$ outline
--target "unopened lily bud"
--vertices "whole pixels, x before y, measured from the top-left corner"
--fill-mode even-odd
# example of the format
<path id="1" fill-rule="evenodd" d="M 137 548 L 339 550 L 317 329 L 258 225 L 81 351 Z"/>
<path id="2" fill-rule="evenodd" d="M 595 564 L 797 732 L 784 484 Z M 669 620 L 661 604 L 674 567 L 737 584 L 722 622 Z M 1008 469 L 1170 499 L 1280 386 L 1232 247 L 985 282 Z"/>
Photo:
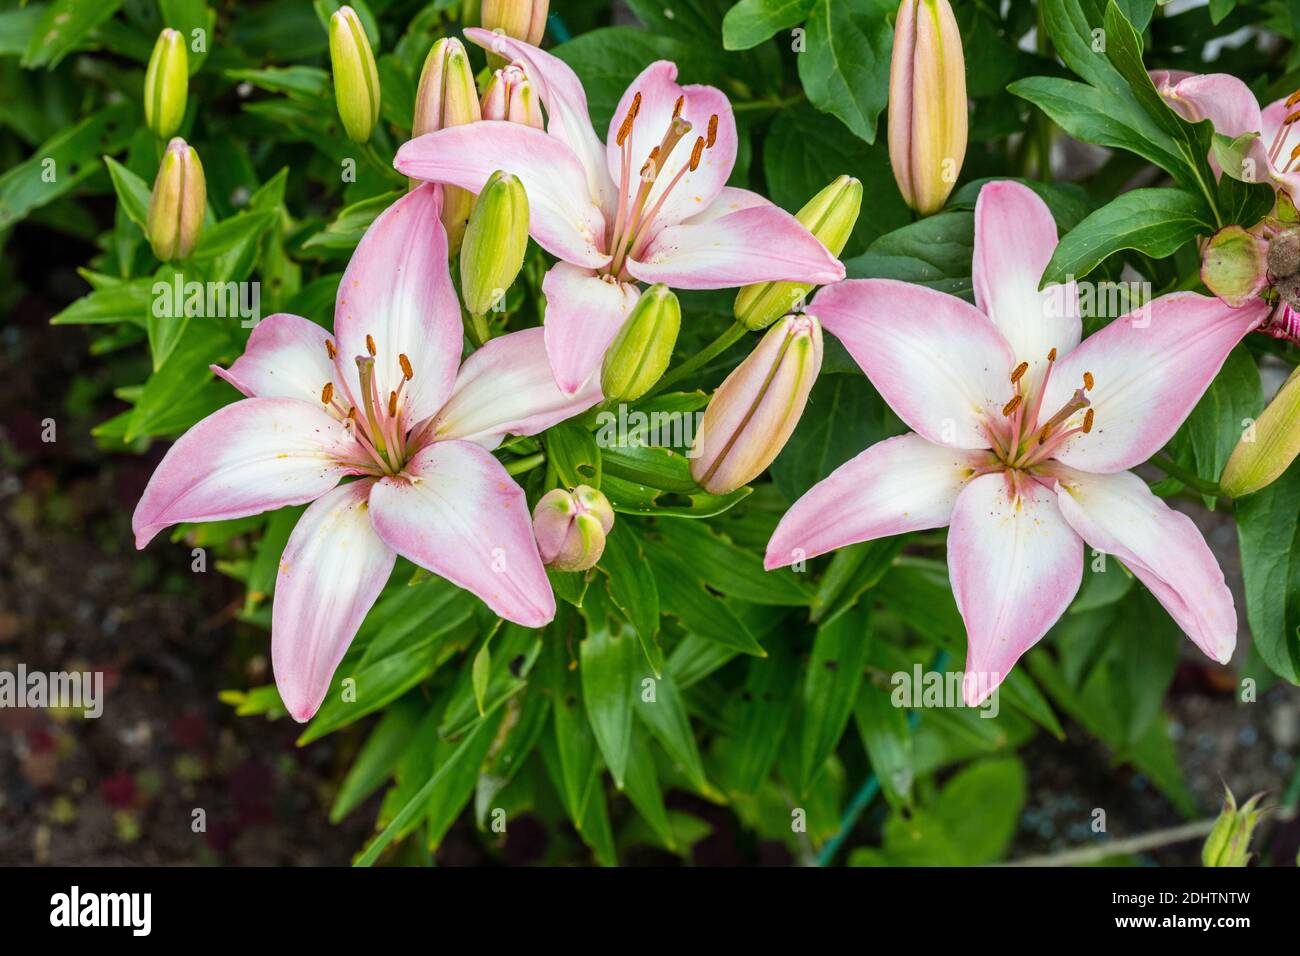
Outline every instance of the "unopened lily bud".
<path id="1" fill-rule="evenodd" d="M 374 56 L 362 23 L 354 10 L 346 5 L 341 7 L 331 16 L 329 24 L 329 43 L 335 95 L 338 111 L 348 137 L 356 143 L 367 143 L 380 114 L 380 86 Z"/>
<path id="2" fill-rule="evenodd" d="M 578 485 L 572 492 L 558 488 L 543 495 L 533 511 L 534 531 L 543 563 L 557 571 L 583 571 L 595 565 L 603 552 L 606 538 L 614 523 L 614 511 L 602 493 L 588 485 Z"/>
<path id="3" fill-rule="evenodd" d="M 481 25 L 485 28 L 526 42 L 535 46 L 540 45 L 545 30 L 550 0 L 483 0 L 481 8 Z"/>
<path id="4" fill-rule="evenodd" d="M 1233 308 L 1239 307 L 1259 294 L 1267 284 L 1270 264 L 1277 257 L 1266 240 L 1250 233 L 1237 224 L 1220 229 L 1206 245 L 1202 258 L 1201 278 L 1211 292 Z"/>
<path id="5" fill-rule="evenodd" d="M 529 211 L 524 187 L 516 176 L 498 170 L 488 179 L 478 197 L 466 228 L 460 261 L 463 302 L 473 315 L 484 315 L 502 299 L 521 269 L 528 239 Z"/>
<path id="6" fill-rule="evenodd" d="M 797 213 L 796 218 L 836 257 L 841 253 L 855 225 L 860 211 L 863 190 L 860 180 L 842 174 L 818 193 Z M 733 308 L 735 317 L 751 330 L 763 330 L 777 319 L 801 308 L 805 295 L 814 287 L 810 284 L 787 282 L 762 282 L 743 287 L 737 294 Z"/>
<path id="7" fill-rule="evenodd" d="M 654 284 L 642 295 L 606 353 L 601 372 L 601 391 L 607 399 L 631 401 L 646 393 L 661 377 L 669 364 L 680 328 L 681 308 L 676 296 L 665 284 Z"/>
<path id="8" fill-rule="evenodd" d="M 1249 845 L 1254 830 L 1263 812 L 1258 806 L 1263 794 L 1257 794 L 1239 808 L 1231 791 L 1227 789 L 1223 808 L 1203 847 L 1202 854 L 1203 865 L 1209 867 L 1245 867 L 1250 859 Z"/>
<path id="9" fill-rule="evenodd" d="M 810 314 L 790 315 L 771 327 L 751 354 L 724 380 L 709 402 L 691 451 L 691 474 L 696 483 L 713 495 L 727 494 L 755 478 L 776 458 L 798 423 L 821 366 L 823 349 L 820 322 Z"/>
<path id="10" fill-rule="evenodd" d="M 1228 496 L 1239 497 L 1253 493 L 1269 485 L 1284 473 L 1300 454 L 1300 369 L 1296 369 L 1259 417 L 1247 430 L 1231 454 L 1220 479 L 1220 486 Z"/>
<path id="11" fill-rule="evenodd" d="M 943 207 L 957 180 L 966 152 L 968 123 L 965 66 L 960 34 L 948 0 L 903 0 L 898 9 L 892 53 L 888 107 L 888 134 L 891 165 L 901 194 L 909 206 L 926 216 Z"/>
<path id="12" fill-rule="evenodd" d="M 206 185 L 204 172 L 196 151 L 178 136 L 170 141 L 162 159 L 149 202 L 147 220 L 147 235 L 154 254 L 160 261 L 176 261 L 186 259 L 197 245 L 205 214 L 206 202 Z"/>
<path id="13" fill-rule="evenodd" d="M 185 113 L 188 87 L 188 55 L 183 35 L 177 30 L 167 28 L 162 30 L 154 46 L 146 71 L 144 91 L 144 103 L 146 122 L 150 130 L 161 139 L 168 139 L 179 129 Z"/>
<path id="14" fill-rule="evenodd" d="M 482 118 L 488 120 L 502 120 L 542 129 L 544 124 L 538 96 L 524 66 L 518 63 L 512 63 L 494 72 L 483 97 L 481 105 Z"/>
<path id="15" fill-rule="evenodd" d="M 481 117 L 477 91 L 468 55 L 461 41 L 455 38 L 443 38 L 434 43 L 425 59 L 418 86 L 412 125 L 412 137 L 478 121 Z M 474 201 L 473 194 L 461 188 L 444 184 L 441 218 L 447 233 L 450 254 L 454 255 L 459 251 Z M 412 189 L 421 183 L 417 180 L 412 180 Z"/>

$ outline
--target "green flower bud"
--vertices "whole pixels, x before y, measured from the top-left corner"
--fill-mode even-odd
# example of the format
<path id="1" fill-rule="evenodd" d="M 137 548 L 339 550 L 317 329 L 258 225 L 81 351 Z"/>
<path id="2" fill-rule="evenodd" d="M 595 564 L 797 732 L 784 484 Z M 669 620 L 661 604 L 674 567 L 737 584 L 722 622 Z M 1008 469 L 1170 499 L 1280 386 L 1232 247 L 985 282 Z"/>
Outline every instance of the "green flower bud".
<path id="1" fill-rule="evenodd" d="M 860 180 L 842 174 L 818 193 L 797 213 L 796 218 L 834 255 L 838 257 L 852 232 L 860 212 L 863 189 Z M 738 291 L 733 308 L 734 316 L 751 330 L 762 330 L 787 313 L 799 310 L 808 291 L 814 287 L 810 284 L 787 282 L 762 282 L 743 287 Z"/>
<path id="2" fill-rule="evenodd" d="M 206 186 L 204 172 L 195 150 L 178 136 L 170 141 L 162 159 L 149 202 L 147 221 L 147 236 L 155 256 L 162 261 L 176 261 L 186 259 L 196 247 L 204 219 L 206 204 Z"/>
<path id="3" fill-rule="evenodd" d="M 1249 845 L 1255 828 L 1263 812 L 1257 806 L 1263 795 L 1258 793 L 1239 809 L 1231 790 L 1226 790 L 1223 809 L 1203 847 L 1202 856 L 1203 865 L 1209 867 L 1245 867 L 1250 859 Z"/>
<path id="4" fill-rule="evenodd" d="M 821 366 L 823 346 L 819 321 L 811 315 L 791 315 L 771 327 L 751 354 L 735 368 L 712 396 L 692 446 L 690 471 L 693 479 L 710 494 L 725 495 L 739 488 L 757 476 L 776 458 L 797 425 Z"/>
<path id="5" fill-rule="evenodd" d="M 1209 290 L 1231 307 L 1236 308 L 1258 295 L 1267 283 L 1270 263 L 1275 259 L 1285 259 L 1287 247 L 1298 243 L 1275 240 L 1272 249 L 1267 241 L 1248 232 L 1239 225 L 1233 225 L 1217 231 L 1205 247 L 1201 269 L 1201 278 Z M 1289 272 L 1273 271 L 1278 276 L 1288 275 L 1296 270 L 1292 268 Z"/>
<path id="6" fill-rule="evenodd" d="M 603 552 L 606 538 L 614 523 L 614 512 L 604 494 L 586 485 L 578 485 L 572 492 L 557 488 L 542 496 L 533 511 L 534 531 L 543 564 L 559 571 L 583 571 L 595 565 Z"/>
<path id="7" fill-rule="evenodd" d="M 153 49 L 146 71 L 144 93 L 144 103 L 146 122 L 150 130 L 161 139 L 168 139 L 179 129 L 185 113 L 188 87 L 188 54 L 182 33 L 168 27 L 161 31 Z"/>
<path id="8" fill-rule="evenodd" d="M 412 126 L 412 137 L 478 121 L 481 117 L 475 82 L 467 53 L 460 40 L 453 38 L 443 38 L 434 43 L 424 62 L 418 86 Z M 450 255 L 455 255 L 459 250 L 474 201 L 473 193 L 455 186 L 443 185 L 442 221 L 447 232 Z M 420 184 L 418 180 L 412 180 L 412 189 Z"/>
<path id="9" fill-rule="evenodd" d="M 1234 498 L 1248 495 L 1269 485 L 1284 473 L 1300 453 L 1300 368 L 1293 372 L 1273 399 L 1239 441 L 1226 464 L 1220 480 L 1223 491 Z"/>
<path id="10" fill-rule="evenodd" d="M 518 177 L 498 170 L 493 173 L 481 191 L 466 228 L 460 261 L 461 289 L 465 306 L 474 316 L 485 315 L 502 299 L 521 269 L 528 239 L 529 211 L 524 188 Z"/>
<path id="11" fill-rule="evenodd" d="M 657 284 L 650 287 L 640 298 L 613 341 L 604 358 L 601 376 L 601 390 L 607 399 L 632 401 L 644 394 L 661 378 L 669 363 L 679 333 L 681 312 L 678 298 L 666 285 Z"/>
<path id="12" fill-rule="evenodd" d="M 329 44 L 337 108 L 348 137 L 356 143 L 367 143 L 380 114 L 380 88 L 375 59 L 363 26 L 355 11 L 349 6 L 341 6 L 331 17 L 329 24 Z"/>

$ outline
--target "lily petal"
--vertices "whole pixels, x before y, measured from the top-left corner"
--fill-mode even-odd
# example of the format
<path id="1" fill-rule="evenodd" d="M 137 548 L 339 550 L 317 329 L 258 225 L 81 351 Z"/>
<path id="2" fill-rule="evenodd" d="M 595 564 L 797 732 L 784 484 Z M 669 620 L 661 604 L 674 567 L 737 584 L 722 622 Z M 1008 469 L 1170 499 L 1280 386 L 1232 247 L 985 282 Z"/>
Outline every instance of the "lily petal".
<path id="1" fill-rule="evenodd" d="M 1236 644 L 1237 620 L 1233 598 L 1222 571 L 1199 530 L 1189 517 L 1168 507 L 1139 477 L 1128 471 L 1105 475 L 1094 475 L 1067 468 L 1059 468 L 1058 505 L 1066 521 L 1092 547 L 1117 557 L 1142 581 L 1196 645 L 1211 658 L 1224 665 L 1229 662 Z"/>
<path id="2" fill-rule="evenodd" d="M 1065 611 L 1081 585 L 1083 564 L 1081 541 L 1061 515 L 1054 493 L 1035 481 L 1022 480 L 1015 495 L 1005 473 L 980 476 L 969 483 L 959 496 L 953 510 L 948 540 L 948 564 L 953 593 L 967 629 L 968 646 L 964 695 L 967 706 L 975 706 L 997 687 L 1022 655 L 1036 644 Z"/>
<path id="3" fill-rule="evenodd" d="M 455 439 L 474 442 L 490 450 L 498 445 L 505 434 L 533 435 L 586 410 L 602 400 L 598 377 L 593 376 L 574 396 L 565 395 L 557 386 L 546 351 L 543 328 L 531 328 L 495 338 L 469 356 L 462 366 L 450 399 L 436 418 L 435 433 L 438 439 Z"/>
<path id="4" fill-rule="evenodd" d="M 639 172 L 654 148 L 660 145 L 676 114 L 678 100 L 683 101 L 679 116 L 690 124 L 690 131 L 676 144 L 657 176 L 646 201 L 646 210 L 653 210 L 680 172 L 686 170 L 667 195 L 646 232 L 651 235 L 664 226 L 675 224 L 707 207 L 715 199 L 730 176 L 735 163 L 738 139 L 732 106 L 724 93 L 713 87 L 701 85 L 680 86 L 676 83 L 677 67 L 673 62 L 661 60 L 648 65 L 626 90 L 613 115 L 606 140 L 607 170 L 615 183 L 625 183 L 627 203 L 631 203 L 641 183 Z M 697 137 L 708 143 L 711 117 L 718 116 L 712 146 L 703 149 L 696 170 L 688 169 Z M 617 141 L 619 131 L 637 94 L 641 96 L 640 108 L 622 148 Z M 624 181 L 623 168 L 626 151 L 628 173 Z"/>
<path id="5" fill-rule="evenodd" d="M 548 120 L 546 132 L 569 146 L 583 167 L 586 174 L 590 194 L 610 219 L 615 214 L 617 203 L 616 187 L 606 169 L 605 148 L 594 131 L 590 118 L 586 96 L 580 80 L 570 67 L 557 57 L 525 42 L 481 28 L 471 28 L 464 31 L 466 38 L 505 59 L 522 62 L 546 110 Z"/>
<path id="6" fill-rule="evenodd" d="M 359 450 L 344 425 L 316 405 L 288 398 L 249 398 L 227 405 L 196 424 L 173 444 L 155 470 L 135 510 L 132 521 L 137 548 L 142 548 L 162 529 L 176 523 L 235 519 L 313 500 L 333 488 L 343 476 L 358 472 L 344 463 Z"/>
<path id="7" fill-rule="evenodd" d="M 1151 78 L 1162 98 L 1185 119 L 1193 123 L 1209 119 L 1217 132 L 1233 140 L 1245 133 L 1261 131 L 1261 111 L 1257 100 L 1243 81 L 1229 74 L 1186 74 L 1179 71 L 1152 71 Z"/>
<path id="8" fill-rule="evenodd" d="M 435 413 L 451 391 L 461 353 L 463 337 L 460 308 L 449 274 L 446 232 L 440 220 L 441 190 L 427 183 L 400 199 L 382 213 L 365 232 L 339 284 L 334 320 L 337 348 L 335 363 L 339 381 L 345 383 L 357 407 L 362 401 L 356 357 L 368 355 L 368 335 L 376 346 L 374 376 L 381 403 L 398 388 L 404 375 L 399 356 L 406 355 L 414 374 L 405 384 L 401 406 L 403 423 L 406 427 Z"/>
<path id="9" fill-rule="evenodd" d="M 243 353 L 228 370 L 212 365 L 211 370 L 248 397 L 274 397 L 293 398 L 317 404 L 325 384 L 334 382 L 334 365 L 329 356 L 326 343 L 334 343 L 328 331 L 306 318 L 286 313 L 275 313 L 261 320 L 252 330 Z"/>
<path id="10" fill-rule="evenodd" d="M 545 250 L 563 260 L 594 269 L 608 264 L 610 257 L 601 251 L 605 241 L 605 219 L 588 188 L 587 175 L 578 158 L 566 144 L 540 130 L 525 125 L 500 121 L 482 121 L 425 134 L 400 146 L 393 165 L 407 176 L 455 185 L 477 194 L 494 171 L 501 170 L 519 177 L 528 196 L 530 234 Z"/>
<path id="11" fill-rule="evenodd" d="M 1262 126 L 1260 139 L 1252 148 L 1248 155 L 1256 160 L 1256 167 L 1270 169 L 1274 179 L 1282 185 L 1293 198 L 1300 195 L 1300 169 L 1291 168 L 1291 172 L 1282 172 L 1284 168 L 1292 166 L 1290 159 L 1296 148 L 1300 146 L 1300 123 L 1285 124 L 1286 117 L 1294 111 L 1295 107 L 1287 107 L 1284 99 L 1279 99 L 1264 109 L 1261 115 Z M 1267 161 L 1270 150 L 1276 158 L 1276 165 Z"/>
<path id="12" fill-rule="evenodd" d="M 842 465 L 804 494 L 784 515 L 766 547 L 765 568 L 770 570 L 859 542 L 915 531 L 947 526 L 959 493 L 987 454 L 938 446 L 913 433 L 880 441 Z"/>
<path id="13" fill-rule="evenodd" d="M 291 533 L 280 560 L 272 611 L 272 663 L 277 686 L 290 715 L 300 722 L 308 720 L 320 707 L 333 675 L 367 613 L 388 580 L 397 554 L 377 536 L 370 523 L 367 501 L 374 480 L 366 479 L 338 487 L 317 500 L 306 510 Z"/>
<path id="14" fill-rule="evenodd" d="M 699 217 L 662 229 L 636 257 L 627 259 L 626 270 L 638 279 L 650 283 L 663 282 L 674 288 L 689 289 L 728 288 L 761 281 L 794 281 L 818 284 L 836 282 L 844 277 L 844 267 L 793 215 L 768 202 L 717 216 L 707 210 Z M 729 192 L 718 197 L 730 207 L 738 198 Z"/>
<path id="15" fill-rule="evenodd" d="M 888 279 L 846 280 L 819 291 L 809 309 L 843 344 L 893 410 L 914 430 L 931 442 L 954 448 L 990 448 L 984 421 L 999 421 L 1002 406 L 1011 398 L 1012 352 L 1003 336 L 984 314 L 963 300 L 925 287 Z"/>
<path id="16" fill-rule="evenodd" d="M 380 537 L 399 554 L 479 596 L 497 615 L 527 627 L 540 627 L 553 619 L 557 607 L 538 552 L 523 491 L 493 456 L 478 445 L 458 440 L 429 444 L 409 462 L 401 475 L 378 480 L 370 495 L 371 520 Z"/>
<path id="17" fill-rule="evenodd" d="M 1039 292 L 1038 284 L 1058 242 L 1056 223 L 1044 201 L 1028 187 L 1010 180 L 989 183 L 980 190 L 975 209 L 975 237 L 972 273 L 976 305 L 994 322 L 1010 345 L 1016 360 L 1030 363 L 1026 391 L 1040 380 L 1050 350 L 1055 348 L 1062 357 L 1079 344 L 1082 328 L 1076 283 L 1055 284 Z"/>
<path id="18" fill-rule="evenodd" d="M 1184 292 L 1166 295 L 1115 321 L 1087 339 L 1053 369 L 1041 406 L 1047 415 L 1062 407 L 1081 385 L 1085 372 L 1091 373 L 1096 386 L 1088 393 L 1095 422 L 1091 432 L 1068 439 L 1053 456 L 1061 462 L 1090 472 L 1105 473 L 1123 471 L 1149 458 L 1173 436 L 1219 371 L 1232 348 L 1267 317 L 1269 307 L 1261 301 L 1233 309 L 1215 298 Z M 1084 418 L 1082 410 L 1067 423 L 1072 427 Z"/>
<path id="19" fill-rule="evenodd" d="M 599 370 L 606 351 L 630 314 L 641 294 L 635 284 L 618 282 L 564 262 L 559 262 L 548 271 L 541 287 L 547 300 L 544 321 L 545 345 L 555 380 L 562 391 L 575 396 Z"/>

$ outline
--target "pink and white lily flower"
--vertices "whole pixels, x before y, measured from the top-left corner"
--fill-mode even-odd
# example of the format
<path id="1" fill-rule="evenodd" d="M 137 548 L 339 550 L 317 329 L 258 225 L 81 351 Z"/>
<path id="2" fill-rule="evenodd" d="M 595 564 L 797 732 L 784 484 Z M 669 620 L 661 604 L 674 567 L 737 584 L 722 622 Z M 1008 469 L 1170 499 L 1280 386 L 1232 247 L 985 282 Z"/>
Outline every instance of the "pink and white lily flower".
<path id="1" fill-rule="evenodd" d="M 307 319 L 286 313 L 269 316 L 253 329 L 243 355 L 220 375 L 247 396 L 201 420 L 171 447 L 154 473 L 132 517 L 137 547 L 142 549 L 161 529 L 179 522 L 227 520 L 312 501 L 287 541 L 278 570 L 272 616 L 272 665 L 282 698 L 292 717 L 303 722 L 318 710 L 338 665 L 400 555 L 478 595 L 497 615 L 536 628 L 553 619 L 556 603 L 537 550 L 523 491 L 490 452 L 506 433 L 534 434 L 600 401 L 598 386 L 570 398 L 557 390 L 537 328 L 496 338 L 461 362 L 463 322 L 449 274 L 439 186 L 424 185 L 393 204 L 369 227 L 340 281 L 333 334 Z"/>
<path id="2" fill-rule="evenodd" d="M 1233 310 L 1216 299 L 1185 292 L 1167 295 L 1110 324 L 1082 343 L 1077 290 L 1071 285 L 1036 288 L 1058 240 L 1053 218 L 1043 202 L 1025 186 L 1005 181 L 984 186 L 976 205 L 973 277 L 976 306 L 931 289 L 890 280 L 848 280 L 820 291 L 810 309 L 847 349 L 886 401 L 913 432 L 877 443 L 840 467 L 796 502 L 781 520 L 768 545 L 765 564 L 769 570 L 861 541 L 947 525 L 949 578 L 969 636 L 964 695 L 971 706 L 983 699 L 1066 610 L 1082 582 L 1082 543 L 1116 557 L 1148 587 L 1188 636 L 1212 659 L 1226 664 L 1235 648 L 1237 621 L 1233 600 L 1214 557 L 1193 522 L 1161 501 L 1128 469 L 1146 460 L 1169 440 L 1214 378 L 1232 348 L 1268 314 L 1262 302 Z"/>
<path id="3" fill-rule="evenodd" d="M 575 394 L 599 367 L 604 354 L 640 295 L 636 280 L 683 289 L 718 289 L 773 279 L 821 284 L 844 278 L 843 266 L 796 218 L 755 193 L 725 186 L 735 163 L 738 136 L 728 97 L 714 87 L 676 84 L 677 66 L 664 60 L 649 65 L 623 94 L 603 145 L 590 122 L 585 92 L 577 76 L 564 62 L 530 44 L 481 29 L 468 29 L 466 38 L 526 68 L 548 114 L 546 131 L 503 121 L 484 121 L 431 132 L 402 145 L 393 164 L 413 178 L 452 184 L 477 193 L 495 170 L 505 170 L 522 180 L 530 202 L 530 235 L 559 261 L 545 276 L 545 343 L 556 380 L 566 393 Z"/>
<path id="4" fill-rule="evenodd" d="M 1210 120 L 1215 131 L 1232 139 L 1251 133 L 1259 134 L 1245 155 L 1255 162 L 1254 177 L 1262 180 L 1265 173 L 1276 189 L 1284 189 L 1294 203 L 1300 200 L 1300 92 L 1278 100 L 1263 109 L 1244 82 L 1229 74 L 1193 74 L 1182 71 L 1152 71 L 1151 78 L 1161 96 L 1177 113 L 1190 122 Z"/>

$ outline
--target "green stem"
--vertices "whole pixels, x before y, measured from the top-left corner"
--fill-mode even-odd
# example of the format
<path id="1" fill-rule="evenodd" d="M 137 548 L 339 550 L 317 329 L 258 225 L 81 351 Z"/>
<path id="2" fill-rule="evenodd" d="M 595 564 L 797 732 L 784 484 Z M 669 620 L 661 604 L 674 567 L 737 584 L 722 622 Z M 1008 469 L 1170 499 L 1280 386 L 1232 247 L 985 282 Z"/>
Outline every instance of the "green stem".
<path id="1" fill-rule="evenodd" d="M 665 375 L 643 398 L 649 397 L 661 391 L 667 387 L 700 369 L 742 338 L 748 330 L 742 322 L 736 321 L 716 339 L 702 350 Z"/>
<path id="2" fill-rule="evenodd" d="M 1231 500 L 1222 490 L 1217 483 L 1206 481 L 1164 455 L 1157 455 L 1151 459 L 1151 463 L 1162 470 L 1168 475 L 1180 481 L 1204 495 Z"/>
<path id="3" fill-rule="evenodd" d="M 732 104 L 733 112 L 744 112 L 760 110 L 780 110 L 802 103 L 806 98 L 804 93 L 800 92 L 784 98 L 776 97 L 738 102 Z"/>
<path id="4" fill-rule="evenodd" d="M 472 341 L 476 348 L 481 347 L 492 337 L 485 315 L 480 314 L 468 313 L 468 319 L 466 329 Z"/>
<path id="5" fill-rule="evenodd" d="M 545 452 L 539 452 L 516 460 L 505 465 L 506 472 L 513 476 L 524 473 L 540 465 L 545 462 Z"/>
<path id="6" fill-rule="evenodd" d="M 360 145 L 360 150 L 364 158 L 388 178 L 409 186 L 409 179 L 400 173 L 389 163 L 384 162 L 369 140 L 365 143 Z"/>

